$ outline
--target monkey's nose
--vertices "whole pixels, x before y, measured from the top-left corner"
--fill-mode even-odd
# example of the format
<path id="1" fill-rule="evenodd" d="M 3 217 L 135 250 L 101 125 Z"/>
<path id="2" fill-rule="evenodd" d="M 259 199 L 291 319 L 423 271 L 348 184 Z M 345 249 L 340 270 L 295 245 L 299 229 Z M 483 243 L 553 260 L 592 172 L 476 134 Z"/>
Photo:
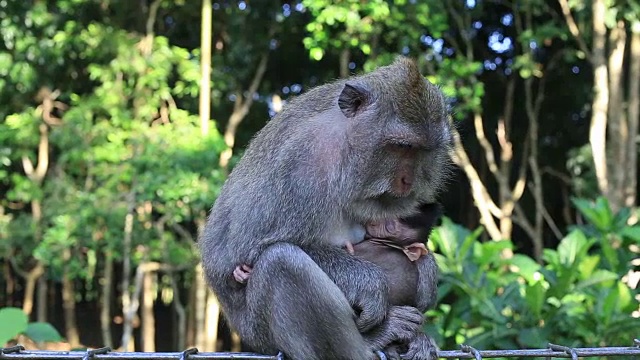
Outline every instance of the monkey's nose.
<path id="1" fill-rule="evenodd" d="M 410 192 L 411 189 L 413 184 L 413 180 L 411 177 L 407 176 L 402 176 L 400 177 L 399 186 L 400 194 L 405 195 Z"/>

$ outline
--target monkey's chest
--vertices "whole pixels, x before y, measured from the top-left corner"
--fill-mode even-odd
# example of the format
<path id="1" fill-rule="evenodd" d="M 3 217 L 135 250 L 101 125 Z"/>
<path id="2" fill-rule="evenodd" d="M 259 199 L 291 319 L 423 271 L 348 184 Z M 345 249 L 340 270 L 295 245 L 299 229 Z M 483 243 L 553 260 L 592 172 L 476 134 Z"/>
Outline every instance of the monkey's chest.
<path id="1" fill-rule="evenodd" d="M 344 222 L 344 223 L 338 225 L 333 227 L 332 231 L 328 232 L 327 237 L 327 242 L 340 247 L 344 247 L 348 243 L 357 244 L 363 241 L 366 233 L 365 228 L 361 225 L 353 223 Z"/>

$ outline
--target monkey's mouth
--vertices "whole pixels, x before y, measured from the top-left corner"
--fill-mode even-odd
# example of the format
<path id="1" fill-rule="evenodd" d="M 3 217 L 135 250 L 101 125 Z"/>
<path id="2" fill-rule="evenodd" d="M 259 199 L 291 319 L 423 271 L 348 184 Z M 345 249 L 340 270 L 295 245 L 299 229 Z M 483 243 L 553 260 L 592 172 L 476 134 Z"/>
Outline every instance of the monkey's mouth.
<path id="1" fill-rule="evenodd" d="M 401 195 L 391 192 L 386 192 L 376 196 L 373 200 L 380 202 L 382 204 L 389 204 L 389 205 L 400 202 L 407 201 L 414 201 L 415 197 L 413 191 L 412 191 L 405 194 Z"/>
<path id="2" fill-rule="evenodd" d="M 396 210 L 402 212 L 409 208 L 412 208 L 416 205 L 417 201 L 412 192 L 408 194 L 403 196 L 399 196 L 395 194 L 391 193 L 384 193 L 372 199 L 371 200 L 378 204 L 381 208 L 391 212 L 395 212 Z"/>

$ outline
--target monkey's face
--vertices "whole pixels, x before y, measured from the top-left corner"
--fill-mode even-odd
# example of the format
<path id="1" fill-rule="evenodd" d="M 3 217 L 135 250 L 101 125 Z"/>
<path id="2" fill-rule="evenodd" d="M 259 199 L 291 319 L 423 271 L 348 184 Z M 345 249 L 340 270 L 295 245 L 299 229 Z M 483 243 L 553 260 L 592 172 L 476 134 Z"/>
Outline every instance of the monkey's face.
<path id="1" fill-rule="evenodd" d="M 414 63 L 402 58 L 389 66 L 381 68 L 346 85 L 339 98 L 338 105 L 350 122 L 348 132 L 352 161 L 357 163 L 357 176 L 360 187 L 356 204 L 361 212 L 365 207 L 373 218 L 390 214 L 405 215 L 420 203 L 433 202 L 447 175 L 449 166 L 448 151 L 451 144 L 451 132 L 443 96 L 437 87 L 430 83 L 420 75 Z"/>
<path id="2" fill-rule="evenodd" d="M 388 219 L 373 221 L 366 224 L 366 233 L 369 238 L 375 238 L 392 240 L 401 245 L 408 245 L 414 242 L 422 240 L 422 241 L 426 240 L 425 232 L 421 229 L 417 227 L 413 227 L 397 218 Z"/>

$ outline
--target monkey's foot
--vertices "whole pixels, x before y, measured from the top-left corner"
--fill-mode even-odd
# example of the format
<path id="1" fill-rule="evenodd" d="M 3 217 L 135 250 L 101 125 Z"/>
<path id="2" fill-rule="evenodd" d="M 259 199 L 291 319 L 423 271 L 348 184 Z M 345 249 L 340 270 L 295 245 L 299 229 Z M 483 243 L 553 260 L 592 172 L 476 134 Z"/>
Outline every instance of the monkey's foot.
<path id="1" fill-rule="evenodd" d="M 420 242 L 416 242 L 404 247 L 403 246 L 403 251 L 412 262 L 417 260 L 422 256 L 428 254 L 428 250 L 425 245 L 425 244 Z"/>
<path id="2" fill-rule="evenodd" d="M 438 358 L 437 351 L 438 353 L 438 347 L 435 342 L 432 338 L 423 333 L 424 334 L 420 334 L 410 341 L 408 345 L 408 351 L 399 357 L 403 360 L 437 360 Z"/>
<path id="3" fill-rule="evenodd" d="M 253 268 L 248 265 L 244 264 L 236 267 L 233 272 L 234 279 L 238 282 L 242 284 L 246 283 L 246 282 L 249 278 Z"/>

